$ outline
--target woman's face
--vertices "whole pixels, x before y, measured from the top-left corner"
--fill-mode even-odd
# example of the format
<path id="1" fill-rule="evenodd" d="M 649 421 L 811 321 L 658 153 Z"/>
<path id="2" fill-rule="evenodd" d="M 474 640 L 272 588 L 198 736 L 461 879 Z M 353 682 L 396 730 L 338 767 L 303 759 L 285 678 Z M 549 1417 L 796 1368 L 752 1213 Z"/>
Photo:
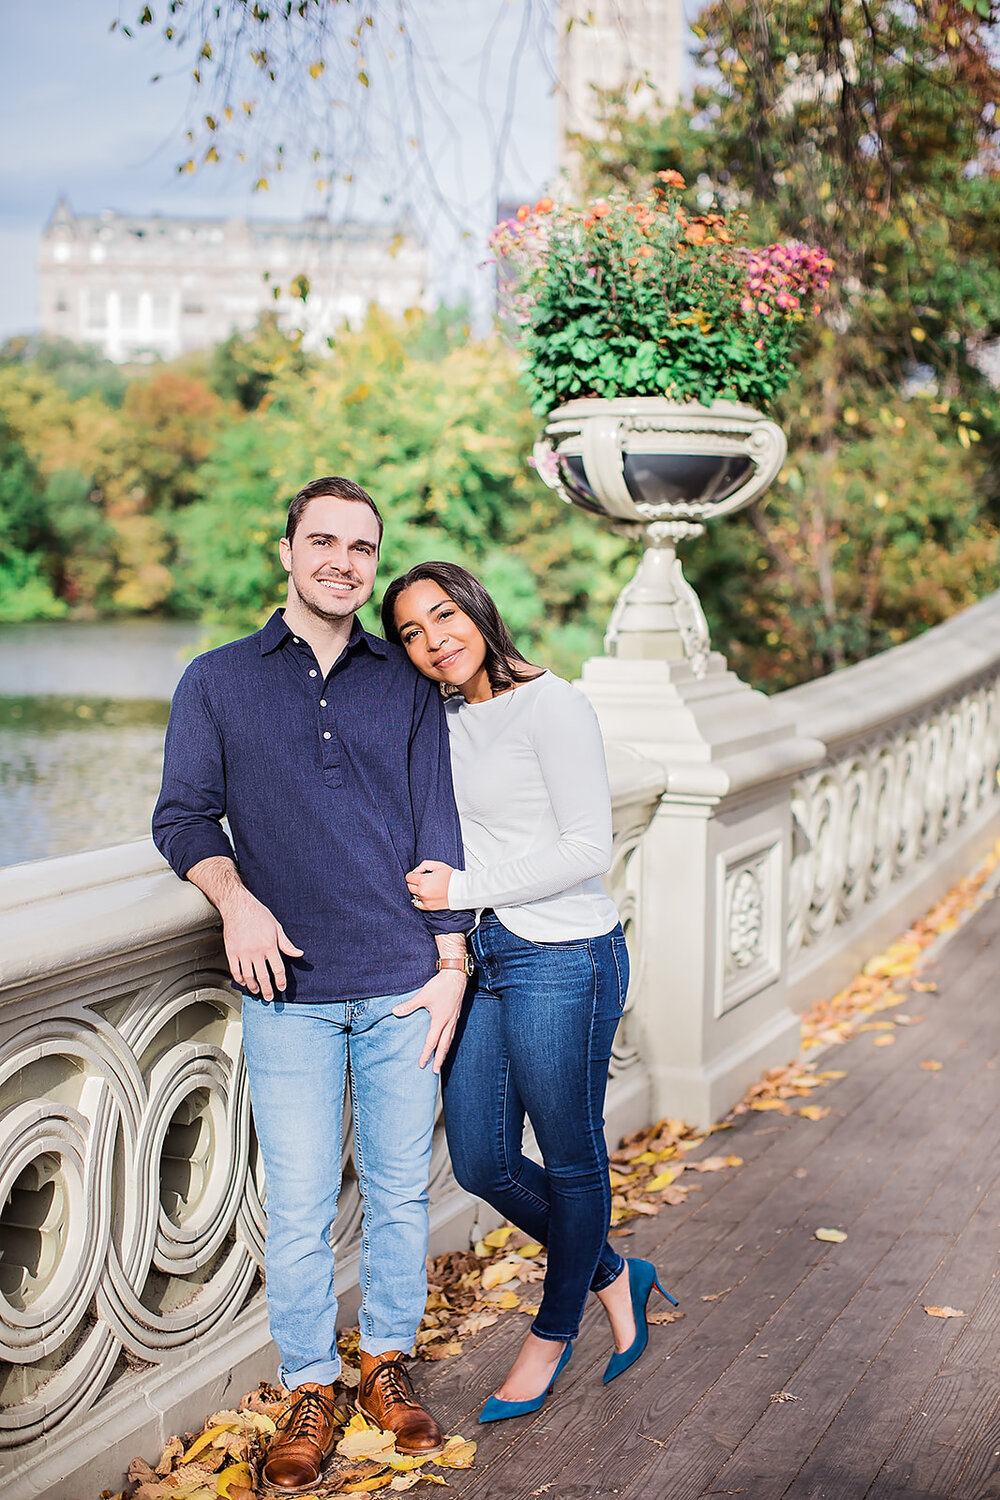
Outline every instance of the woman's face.
<path id="1" fill-rule="evenodd" d="M 420 580 L 402 591 L 395 602 L 394 617 L 401 641 L 412 663 L 424 675 L 432 680 L 462 688 L 468 698 L 478 696 L 478 688 L 485 687 L 485 696 L 491 696 L 485 669 L 486 645 L 481 632 L 468 615 L 459 608 L 441 586 L 431 580 Z"/>

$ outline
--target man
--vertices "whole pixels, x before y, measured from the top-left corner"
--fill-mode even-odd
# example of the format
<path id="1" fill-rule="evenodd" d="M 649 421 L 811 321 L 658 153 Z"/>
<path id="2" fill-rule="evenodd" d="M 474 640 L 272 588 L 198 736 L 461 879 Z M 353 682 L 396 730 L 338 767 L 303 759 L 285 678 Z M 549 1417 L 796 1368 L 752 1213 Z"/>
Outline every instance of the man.
<path id="1" fill-rule="evenodd" d="M 163 785 L 153 820 L 154 840 L 177 874 L 198 886 L 221 913 L 226 954 L 234 980 L 242 988 L 244 1047 L 268 1189 L 267 1292 L 271 1330 L 281 1356 L 280 1382 L 297 1396 L 267 1455 L 265 1478 L 290 1493 L 313 1486 L 334 1440 L 333 1382 L 339 1374 L 331 1233 L 339 1189 L 345 1079 L 351 1090 L 357 1172 L 364 1205 L 360 1275 L 361 1411 L 395 1435 L 398 1452 L 427 1456 L 443 1442 L 438 1424 L 415 1400 L 405 1365 L 426 1301 L 427 1185 L 438 1073 L 454 1033 L 465 985 L 467 913 L 419 913 L 410 900 L 404 875 L 426 857 L 461 865 L 461 840 L 451 787 L 446 731 L 438 690 L 414 671 L 401 650 L 364 632 L 355 616 L 373 590 L 383 523 L 369 494 L 348 479 L 326 477 L 307 484 L 292 501 L 279 555 L 288 575 L 288 603 L 257 633 L 200 657 L 187 669 L 175 695 L 166 740 Z M 233 845 L 220 825 L 227 817 Z"/>

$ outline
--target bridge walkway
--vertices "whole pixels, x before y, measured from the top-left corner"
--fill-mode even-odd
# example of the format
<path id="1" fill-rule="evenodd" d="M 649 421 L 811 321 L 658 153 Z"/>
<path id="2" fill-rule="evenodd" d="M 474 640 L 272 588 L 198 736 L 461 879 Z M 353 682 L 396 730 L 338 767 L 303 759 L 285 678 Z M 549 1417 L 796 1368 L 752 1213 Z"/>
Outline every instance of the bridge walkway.
<path id="1" fill-rule="evenodd" d="M 618 1247 L 657 1263 L 664 1283 L 680 1300 L 683 1319 L 650 1329 L 650 1347 L 635 1367 L 606 1388 L 599 1379 L 611 1349 L 599 1310 L 589 1310 L 572 1360 L 555 1393 L 536 1417 L 477 1428 L 477 1408 L 499 1381 L 525 1329 L 523 1317 L 504 1317 L 455 1359 L 419 1368 L 419 1387 L 451 1431 L 478 1438 L 475 1468 L 448 1476 L 460 1500 L 597 1500 L 685 1500 L 738 1495 L 760 1500 L 1000 1500 L 1000 1003 L 1000 905 L 990 900 L 942 948 L 924 978 L 936 980 L 938 992 L 914 994 L 905 1011 L 924 1015 L 920 1024 L 894 1029 L 894 1046 L 873 1046 L 880 1032 L 863 1032 L 825 1054 L 822 1066 L 847 1073 L 812 1097 L 831 1109 L 823 1119 L 750 1111 L 699 1149 L 702 1155 L 725 1149 L 745 1158 L 734 1171 L 699 1175 L 700 1191 L 656 1217 L 630 1221 Z M 846 1231 L 840 1243 L 818 1242 L 817 1227 Z M 931 1316 L 927 1306 L 958 1309 L 961 1317 Z"/>

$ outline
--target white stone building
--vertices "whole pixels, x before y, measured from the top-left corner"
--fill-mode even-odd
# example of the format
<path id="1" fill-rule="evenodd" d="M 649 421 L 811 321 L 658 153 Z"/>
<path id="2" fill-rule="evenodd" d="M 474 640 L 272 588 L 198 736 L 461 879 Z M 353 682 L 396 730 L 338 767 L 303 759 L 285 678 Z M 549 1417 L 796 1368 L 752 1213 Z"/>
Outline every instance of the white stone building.
<path id="1" fill-rule="evenodd" d="M 347 223 L 334 225 L 319 217 L 298 221 L 128 215 L 106 210 L 94 215 L 77 215 L 61 200 L 41 237 L 39 265 L 40 330 L 44 333 L 94 345 L 117 362 L 155 357 L 168 359 L 226 338 L 235 329 L 250 329 L 264 310 L 276 310 L 282 325 L 303 328 L 307 346 L 316 348 L 343 323 L 358 324 L 372 303 L 395 315 L 427 304 L 427 250 L 411 231 Z M 300 277 L 309 281 L 305 302 L 297 293 Z"/>
<path id="2" fill-rule="evenodd" d="M 559 0 L 557 17 L 558 37 L 558 98 L 559 167 L 572 175 L 575 162 L 569 137 L 577 133 L 590 137 L 599 134 L 599 91 L 627 89 L 630 106 L 635 112 L 668 107 L 677 101 L 683 88 L 687 31 L 682 0 Z"/>

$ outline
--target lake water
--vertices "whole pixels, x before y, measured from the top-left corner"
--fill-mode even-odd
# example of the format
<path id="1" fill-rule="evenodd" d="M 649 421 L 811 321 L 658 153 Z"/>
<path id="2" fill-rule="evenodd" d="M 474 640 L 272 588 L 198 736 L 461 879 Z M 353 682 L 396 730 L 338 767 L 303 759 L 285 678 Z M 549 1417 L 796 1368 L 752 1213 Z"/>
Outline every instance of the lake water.
<path id="1" fill-rule="evenodd" d="M 160 780 L 163 738 L 170 698 L 187 661 L 198 649 L 200 626 L 174 622 L 52 623 L 0 627 L 0 866 L 106 846 L 146 836 Z"/>

